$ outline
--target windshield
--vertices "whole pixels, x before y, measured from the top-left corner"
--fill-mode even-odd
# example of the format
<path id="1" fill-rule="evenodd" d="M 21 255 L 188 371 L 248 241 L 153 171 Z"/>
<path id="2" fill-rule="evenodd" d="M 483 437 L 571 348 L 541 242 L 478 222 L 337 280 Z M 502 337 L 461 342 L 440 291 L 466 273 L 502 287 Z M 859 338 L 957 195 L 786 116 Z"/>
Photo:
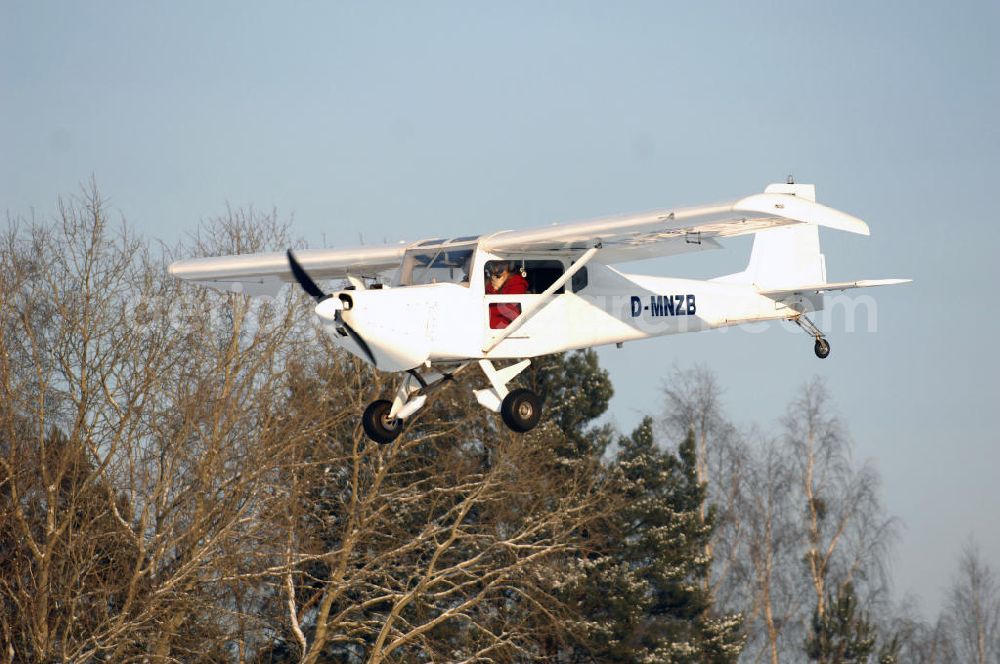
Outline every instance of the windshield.
<path id="1" fill-rule="evenodd" d="M 405 255 L 402 268 L 400 282 L 402 286 L 447 282 L 468 286 L 469 276 L 475 245 L 450 245 L 425 247 L 421 246 L 410 250 Z"/>

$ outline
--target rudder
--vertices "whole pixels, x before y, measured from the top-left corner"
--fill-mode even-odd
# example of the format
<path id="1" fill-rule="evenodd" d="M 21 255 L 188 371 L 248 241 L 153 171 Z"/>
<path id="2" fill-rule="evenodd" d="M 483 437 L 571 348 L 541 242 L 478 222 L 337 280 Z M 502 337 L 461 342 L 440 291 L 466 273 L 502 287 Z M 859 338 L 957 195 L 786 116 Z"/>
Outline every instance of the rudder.
<path id="1" fill-rule="evenodd" d="M 808 284 L 824 283 L 826 279 L 825 258 L 820 249 L 818 226 L 813 224 L 798 224 L 761 231 L 755 234 L 749 263 L 743 272 L 718 278 L 718 281 L 752 283 L 760 290 L 774 290 Z M 773 184 L 767 187 L 765 193 L 789 194 L 815 201 L 815 185 Z"/>
<path id="2" fill-rule="evenodd" d="M 799 225 L 792 227 L 773 229 L 756 234 L 749 263 L 744 273 L 746 280 L 755 285 L 761 290 L 770 290 L 806 284 L 824 283 L 826 279 L 825 259 L 820 250 L 818 231 L 818 227 L 813 225 Z"/>

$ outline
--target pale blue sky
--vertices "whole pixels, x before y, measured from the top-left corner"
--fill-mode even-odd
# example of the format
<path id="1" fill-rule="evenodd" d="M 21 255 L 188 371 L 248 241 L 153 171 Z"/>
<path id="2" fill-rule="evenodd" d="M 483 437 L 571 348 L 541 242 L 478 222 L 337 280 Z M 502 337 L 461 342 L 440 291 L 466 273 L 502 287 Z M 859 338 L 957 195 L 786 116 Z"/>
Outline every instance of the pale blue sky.
<path id="1" fill-rule="evenodd" d="M 0 209 L 51 214 L 57 196 L 72 193 L 93 174 L 116 208 L 147 236 L 172 242 L 230 204 L 279 209 L 313 245 L 376 242 L 454 235 L 739 197 L 793 173 L 800 182 L 816 182 L 819 200 L 862 217 L 872 227 L 872 238 L 822 233 L 830 279 L 913 277 L 914 285 L 871 292 L 879 300 L 877 334 L 830 329 L 831 358 L 817 361 L 807 337 L 782 331 L 709 333 L 643 342 L 600 352 L 617 390 L 611 417 L 624 430 L 660 406 L 659 388 L 673 366 L 704 362 L 718 373 L 733 419 L 771 426 L 804 380 L 824 375 L 856 442 L 859 459 L 872 458 L 882 472 L 887 508 L 907 524 L 897 554 L 897 592 L 920 594 L 928 611 L 936 609 L 964 538 L 974 533 L 994 569 L 1000 571 L 1000 436 L 997 432 L 996 284 L 1000 226 L 988 201 L 1000 176 L 1000 46 L 1000 5 L 994 2 L 650 2 L 258 3 L 4 2 L 0 11 Z M 709 276 L 739 270 L 750 246 L 739 240 L 724 251 L 630 267 L 667 275 Z"/>

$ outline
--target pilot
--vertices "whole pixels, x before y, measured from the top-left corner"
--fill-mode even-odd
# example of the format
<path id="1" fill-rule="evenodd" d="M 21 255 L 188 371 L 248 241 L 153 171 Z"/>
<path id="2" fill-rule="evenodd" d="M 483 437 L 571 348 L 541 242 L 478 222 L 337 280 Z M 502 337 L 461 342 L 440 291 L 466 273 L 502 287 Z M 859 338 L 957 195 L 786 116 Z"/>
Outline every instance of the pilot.
<path id="1" fill-rule="evenodd" d="M 528 292 L 528 282 L 520 273 L 511 273 L 509 261 L 491 261 L 486 266 L 488 279 L 485 288 L 486 295 L 498 295 L 524 294 Z M 520 304 L 511 302 L 489 304 L 490 329 L 502 329 L 507 327 L 521 312 Z"/>

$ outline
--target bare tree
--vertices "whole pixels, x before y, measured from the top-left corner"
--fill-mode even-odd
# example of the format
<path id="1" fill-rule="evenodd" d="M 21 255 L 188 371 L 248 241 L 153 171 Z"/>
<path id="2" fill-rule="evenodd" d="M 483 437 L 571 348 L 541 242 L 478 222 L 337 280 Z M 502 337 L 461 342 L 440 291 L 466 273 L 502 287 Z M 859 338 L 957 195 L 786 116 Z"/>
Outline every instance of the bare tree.
<path id="1" fill-rule="evenodd" d="M 223 571 L 242 559 L 245 541 L 262 541 L 258 514 L 267 509 L 261 491 L 288 439 L 277 435 L 284 381 L 280 367 L 294 338 L 301 333 L 294 307 L 258 306 L 241 297 L 182 291 L 166 274 L 165 265 L 124 225 L 112 226 L 97 188 L 91 185 L 77 198 L 62 202 L 54 224 L 10 220 L 0 248 L 0 419 L 0 519 L 4 525 L 1 626 L 10 659 L 81 661 L 98 656 L 117 661 L 218 659 L 239 630 L 233 587 L 218 583 Z M 283 231 L 273 220 L 257 220 L 262 235 L 274 240 Z M 229 305 L 222 316 L 204 315 L 218 309 L 221 301 Z"/>
<path id="2" fill-rule="evenodd" d="M 948 612 L 945 622 L 950 633 L 958 660 L 976 664 L 992 664 L 1000 660 L 1000 589 L 994 572 L 983 560 L 977 544 L 970 540 L 963 549 L 959 563 L 959 570 L 952 584 L 948 604 Z"/>
<path id="3" fill-rule="evenodd" d="M 708 486 L 708 499 L 701 509 L 700 516 L 703 524 L 708 518 L 710 509 L 715 523 L 715 535 L 705 548 L 705 555 L 713 560 L 712 574 L 702 584 L 723 610 L 739 610 L 735 605 L 738 601 L 733 575 L 740 562 L 740 548 L 745 535 L 738 508 L 744 496 L 742 484 L 749 459 L 748 450 L 737 430 L 724 416 L 721 388 L 714 373 L 704 365 L 696 365 L 690 368 L 672 370 L 669 382 L 664 383 L 665 407 L 660 424 L 664 430 L 664 438 L 679 443 L 690 430 L 696 440 L 698 480 Z"/>
<path id="4" fill-rule="evenodd" d="M 908 664 L 944 664 L 959 661 L 955 648 L 946 616 L 939 617 L 934 623 L 929 623 L 922 619 L 913 605 L 914 600 L 908 597 L 903 599 L 892 618 L 886 622 L 890 631 L 897 635 L 900 646 L 899 656 L 896 661 Z"/>
<path id="5" fill-rule="evenodd" d="M 970 539 L 963 547 L 957 571 L 953 578 L 946 604 L 935 621 L 930 623 L 918 617 L 908 602 L 904 602 L 897 617 L 892 622 L 892 629 L 898 634 L 901 647 L 900 661 L 918 664 L 941 664 L 955 662 L 975 664 L 1000 662 L 1000 590 L 994 572 L 984 561 L 977 545 Z"/>
<path id="6" fill-rule="evenodd" d="M 821 619 L 825 615 L 826 598 L 830 591 L 845 583 L 853 583 L 865 606 L 886 597 L 888 579 L 887 552 L 895 537 L 896 520 L 884 516 L 879 497 L 879 476 L 869 464 L 856 469 L 850 459 L 850 446 L 839 419 L 831 413 L 828 393 L 822 381 L 815 380 L 805 386 L 800 395 L 790 406 L 784 419 L 785 443 L 799 492 L 803 553 L 814 610 Z"/>
<path id="7" fill-rule="evenodd" d="M 556 588 L 573 577 L 582 546 L 603 536 L 594 523 L 616 505 L 617 497 L 605 489 L 597 455 L 567 461 L 553 452 L 567 443 L 560 428 L 548 424 L 525 436 L 513 436 L 455 390 L 470 387 L 462 379 L 435 394 L 435 403 L 408 422 L 407 432 L 390 447 L 366 442 L 355 420 L 366 400 L 391 386 L 314 330 L 308 299 L 291 289 L 274 301 L 183 286 L 165 272 L 172 251 L 156 255 L 123 224 L 110 224 L 105 203 L 93 185 L 62 205 L 54 224 L 12 219 L 0 241 L 0 634 L 7 661 L 249 661 L 282 656 L 312 663 L 333 656 L 383 662 L 424 656 L 439 661 L 525 660 L 556 656 L 559 639 L 577 639 L 584 630 L 557 598 Z M 186 255 L 259 251 L 291 244 L 276 215 L 231 209 L 220 219 L 204 226 L 180 252 Z"/>
<path id="8" fill-rule="evenodd" d="M 542 659 L 539 643 L 560 627 L 553 625 L 565 612 L 551 591 L 550 582 L 567 572 L 559 569 L 562 556 L 579 546 L 580 534 L 612 507 L 615 499 L 602 492 L 595 458 L 568 467 L 552 453 L 562 434 L 551 424 L 527 436 L 511 435 L 452 395 L 466 385 L 455 385 L 437 393 L 447 413 L 423 412 L 393 446 L 376 447 L 325 409 L 310 408 L 310 395 L 341 393 L 345 374 L 337 361 L 309 375 L 303 372 L 293 390 L 292 417 L 301 405 L 310 413 L 297 420 L 311 432 L 311 439 L 299 449 L 283 480 L 288 507 L 279 513 L 286 532 L 286 570 L 283 582 L 289 645 L 305 663 L 350 656 L 372 662 L 408 660 L 421 654 L 437 661 Z M 355 399 L 361 402 L 368 392 L 381 389 L 376 382 L 358 388 Z M 356 412 L 350 401 L 342 406 Z"/>
<path id="9" fill-rule="evenodd" d="M 949 631 L 948 622 L 940 618 L 932 625 L 917 624 L 915 633 L 907 639 L 905 646 L 908 650 L 901 661 L 917 664 L 944 664 L 959 661 L 955 648 L 955 644 Z"/>
<path id="10" fill-rule="evenodd" d="M 705 552 L 714 558 L 712 593 L 719 608 L 745 611 L 747 642 L 743 657 L 775 663 L 799 654 L 814 611 L 823 616 L 828 595 L 843 584 L 852 582 L 865 611 L 887 603 L 887 553 L 895 535 L 896 521 L 885 516 L 880 503 L 878 473 L 869 465 L 856 466 L 851 460 L 850 443 L 837 416 L 833 414 L 825 387 L 819 380 L 806 384 L 783 418 L 780 442 L 752 430 L 741 433 L 727 422 L 721 406 L 720 389 L 714 376 L 704 366 L 687 370 L 676 371 L 669 387 L 663 424 L 668 431 L 692 430 L 698 444 L 699 478 L 708 483 L 710 501 L 719 525 L 711 546 Z"/>
<path id="11" fill-rule="evenodd" d="M 800 564 L 800 527 L 795 511 L 797 493 L 795 479 L 781 446 L 773 440 L 761 437 L 755 446 L 752 462 L 743 479 L 744 489 L 739 517 L 746 534 L 741 550 L 743 563 L 742 571 L 743 595 L 748 607 L 748 644 L 745 652 L 777 664 L 782 653 L 794 649 L 802 640 L 801 616 L 802 606 L 798 571 Z"/>

